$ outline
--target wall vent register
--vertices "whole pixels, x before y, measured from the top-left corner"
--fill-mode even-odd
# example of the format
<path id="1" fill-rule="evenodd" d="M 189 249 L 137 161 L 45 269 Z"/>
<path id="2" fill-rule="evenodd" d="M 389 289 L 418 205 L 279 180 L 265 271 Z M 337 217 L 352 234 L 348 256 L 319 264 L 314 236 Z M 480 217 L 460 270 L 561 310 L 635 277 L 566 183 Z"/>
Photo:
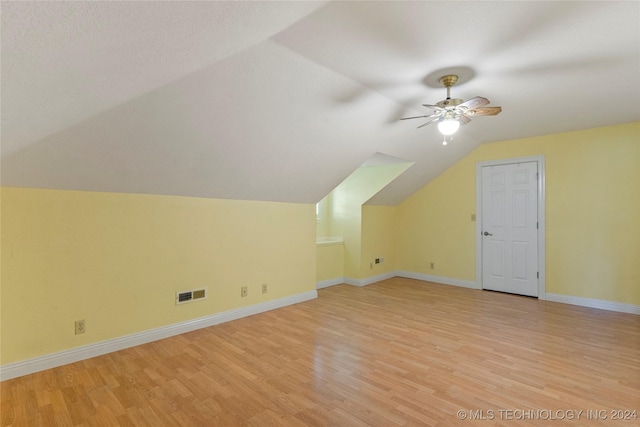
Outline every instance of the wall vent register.
<path id="1" fill-rule="evenodd" d="M 194 301 L 199 300 L 206 299 L 207 291 L 206 287 L 201 289 L 185 291 L 181 291 L 176 293 L 176 305 Z"/>

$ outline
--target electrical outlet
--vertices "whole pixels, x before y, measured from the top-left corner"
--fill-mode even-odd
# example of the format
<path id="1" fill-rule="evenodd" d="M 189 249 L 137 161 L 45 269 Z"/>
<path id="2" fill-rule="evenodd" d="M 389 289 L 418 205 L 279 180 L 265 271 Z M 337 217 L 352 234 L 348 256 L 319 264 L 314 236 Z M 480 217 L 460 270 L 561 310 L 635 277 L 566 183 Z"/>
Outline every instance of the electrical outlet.
<path id="1" fill-rule="evenodd" d="M 75 334 L 82 334 L 86 332 L 85 324 L 85 320 L 77 320 L 79 321 L 75 321 Z"/>
<path id="2" fill-rule="evenodd" d="M 430 264 L 430 269 L 434 269 L 435 268 L 435 264 L 436 263 L 432 262 Z"/>
<path id="3" fill-rule="evenodd" d="M 247 297 L 248 293 L 248 287 L 246 286 L 242 286 L 241 289 L 241 297 Z"/>
<path id="4" fill-rule="evenodd" d="M 265 294 L 268 292 L 268 285 L 265 283 L 263 283 L 262 286 L 262 293 Z"/>
<path id="5" fill-rule="evenodd" d="M 376 258 L 375 260 L 375 264 L 380 264 L 380 258 Z"/>

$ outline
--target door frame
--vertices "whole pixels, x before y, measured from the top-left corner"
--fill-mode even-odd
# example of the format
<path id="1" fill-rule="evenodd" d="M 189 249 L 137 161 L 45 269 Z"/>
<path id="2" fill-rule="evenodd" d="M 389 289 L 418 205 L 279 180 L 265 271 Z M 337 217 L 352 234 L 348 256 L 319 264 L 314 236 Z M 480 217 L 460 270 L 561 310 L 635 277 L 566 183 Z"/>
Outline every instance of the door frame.
<path id="1" fill-rule="evenodd" d="M 545 209 L 545 160 L 544 155 L 536 155 L 525 157 L 501 159 L 477 162 L 476 167 L 476 283 L 477 289 L 483 289 L 482 250 L 482 200 L 482 167 L 531 162 L 537 162 L 537 172 L 539 178 L 537 182 L 538 220 L 538 270 L 539 274 L 538 281 L 538 299 L 542 300 L 546 300 L 546 241 L 545 236 L 546 232 Z"/>

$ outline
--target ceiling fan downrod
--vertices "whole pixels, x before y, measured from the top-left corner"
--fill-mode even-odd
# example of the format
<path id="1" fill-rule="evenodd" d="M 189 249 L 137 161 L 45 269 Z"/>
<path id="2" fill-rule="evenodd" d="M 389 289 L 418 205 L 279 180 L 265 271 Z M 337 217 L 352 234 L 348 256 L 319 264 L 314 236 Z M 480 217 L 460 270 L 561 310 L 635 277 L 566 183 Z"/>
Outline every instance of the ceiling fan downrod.
<path id="1" fill-rule="evenodd" d="M 450 94 L 450 88 L 455 85 L 458 79 L 458 75 L 445 75 L 439 79 L 439 82 L 445 87 L 447 91 L 447 95 L 446 99 L 448 100 L 451 99 Z"/>

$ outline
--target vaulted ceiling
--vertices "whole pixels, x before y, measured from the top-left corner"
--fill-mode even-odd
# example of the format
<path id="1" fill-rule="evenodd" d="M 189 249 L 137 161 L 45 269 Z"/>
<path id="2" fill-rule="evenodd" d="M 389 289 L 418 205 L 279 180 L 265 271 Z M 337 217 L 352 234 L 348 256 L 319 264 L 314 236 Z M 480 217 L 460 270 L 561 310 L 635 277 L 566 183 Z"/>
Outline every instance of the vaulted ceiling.
<path id="1" fill-rule="evenodd" d="M 640 2 L 468 2 L 464 1 L 376 2 L 1 2 L 2 48 L 1 90 L 2 185 L 11 186 L 316 203 L 377 151 L 415 164 L 373 198 L 372 203 L 396 205 L 482 143 L 603 126 L 640 120 Z M 459 131 L 445 148 L 435 125 L 417 129 L 421 121 L 398 121 L 401 117 L 428 113 L 420 104 L 441 101 L 447 93 L 436 80 L 451 69 L 460 75 L 460 83 L 451 89 L 454 97 L 465 99 L 482 95 L 504 110 L 496 117 L 476 117 Z"/>

